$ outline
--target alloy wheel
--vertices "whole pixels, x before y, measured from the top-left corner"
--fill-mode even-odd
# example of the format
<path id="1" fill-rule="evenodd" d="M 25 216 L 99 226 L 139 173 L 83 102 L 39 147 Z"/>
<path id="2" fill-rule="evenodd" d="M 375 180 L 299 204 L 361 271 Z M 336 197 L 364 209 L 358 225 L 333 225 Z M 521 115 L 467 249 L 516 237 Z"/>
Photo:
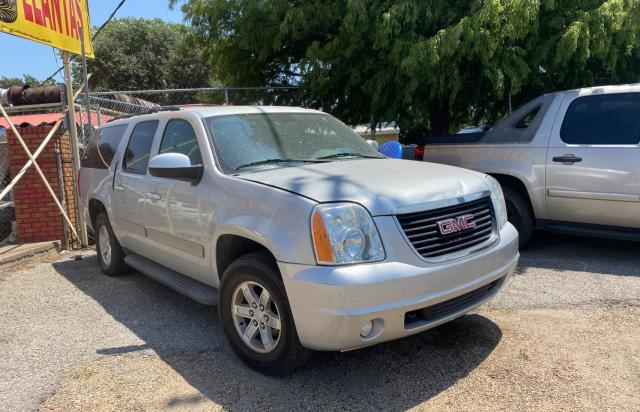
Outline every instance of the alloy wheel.
<path id="1" fill-rule="evenodd" d="M 107 266 L 111 265 L 112 250 L 110 241 L 110 237 L 106 225 L 102 225 L 99 230 L 98 237 L 99 244 L 100 248 L 100 252 L 103 263 Z"/>
<path id="2" fill-rule="evenodd" d="M 262 285 L 253 281 L 246 281 L 237 286 L 233 294 L 231 311 L 236 331 L 247 346 L 258 353 L 268 353 L 274 350 L 277 346 L 281 336 L 280 311 L 270 292 Z"/>

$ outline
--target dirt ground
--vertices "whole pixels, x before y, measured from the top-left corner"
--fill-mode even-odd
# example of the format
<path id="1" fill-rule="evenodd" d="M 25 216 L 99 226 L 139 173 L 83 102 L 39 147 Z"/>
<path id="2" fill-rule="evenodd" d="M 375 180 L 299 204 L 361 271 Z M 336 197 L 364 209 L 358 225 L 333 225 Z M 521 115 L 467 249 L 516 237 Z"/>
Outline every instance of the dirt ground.
<path id="1" fill-rule="evenodd" d="M 378 348 L 366 354 L 343 355 L 313 366 L 326 370 L 328 377 L 322 378 L 309 371 L 301 378 L 276 380 L 245 371 L 237 362 L 215 360 L 216 354 L 186 354 L 164 359 L 154 356 L 124 355 L 83 364 L 68 376 L 57 393 L 45 402 L 42 409 L 54 411 L 83 410 L 221 410 L 230 405 L 239 410 L 271 408 L 278 410 L 305 409 L 414 409 L 429 411 L 454 410 L 639 410 L 640 336 L 626 334 L 631 330 L 640 330 L 640 309 L 627 309 L 575 311 L 565 310 L 487 310 L 444 327 L 436 333 L 402 343 L 404 351 L 398 354 L 396 348 Z M 201 386 L 194 386 L 185 376 L 202 378 Z M 337 363 L 344 363 L 367 370 L 347 370 Z M 453 382 L 452 376 L 468 370 L 468 374 Z M 389 351 L 399 356 L 388 359 Z M 368 372 L 375 376 L 359 376 Z"/>
<path id="2" fill-rule="evenodd" d="M 89 410 L 135 411 L 144 410 L 434 410 L 611 410 L 640 411 L 640 257 L 637 244 L 538 234 L 533 244 L 524 252 L 517 273 L 493 302 L 474 313 L 423 334 L 361 350 L 344 353 L 319 353 L 301 370 L 286 378 L 265 377 L 248 369 L 232 354 L 224 339 L 213 309 L 198 305 L 138 274 L 115 279 L 101 276 L 92 252 L 80 261 L 63 260 L 38 265 L 0 278 L 0 373 L 7 378 L 0 381 L 0 410 L 84 411 Z"/>

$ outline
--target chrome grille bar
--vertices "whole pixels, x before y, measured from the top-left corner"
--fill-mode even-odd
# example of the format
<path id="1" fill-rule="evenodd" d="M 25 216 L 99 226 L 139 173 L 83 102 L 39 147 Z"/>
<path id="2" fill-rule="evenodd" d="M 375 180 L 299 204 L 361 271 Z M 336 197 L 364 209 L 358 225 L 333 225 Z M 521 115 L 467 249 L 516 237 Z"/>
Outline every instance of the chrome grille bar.
<path id="1" fill-rule="evenodd" d="M 433 258 L 440 257 L 477 246 L 491 239 L 495 231 L 495 219 L 491 199 L 488 195 L 479 199 L 451 206 L 418 212 L 398 215 L 396 217 L 408 240 L 419 255 L 425 258 Z M 443 222 L 453 222 L 454 226 L 457 218 L 472 215 L 473 227 L 458 228 L 452 233 L 442 233 L 441 227 Z"/>

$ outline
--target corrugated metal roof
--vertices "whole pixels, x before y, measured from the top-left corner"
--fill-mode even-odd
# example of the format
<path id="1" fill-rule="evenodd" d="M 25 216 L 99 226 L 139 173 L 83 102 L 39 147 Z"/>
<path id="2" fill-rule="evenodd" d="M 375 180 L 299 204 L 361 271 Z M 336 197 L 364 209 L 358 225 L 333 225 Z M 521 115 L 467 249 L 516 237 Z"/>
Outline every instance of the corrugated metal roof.
<path id="1" fill-rule="evenodd" d="M 39 126 L 45 124 L 53 124 L 60 118 L 61 114 L 59 113 L 48 113 L 44 114 L 35 114 L 21 115 L 9 116 L 16 127 L 20 127 Z M 8 130 L 10 127 L 7 121 L 4 117 L 0 117 L 0 126 L 4 127 Z"/>
<path id="2" fill-rule="evenodd" d="M 16 127 L 31 127 L 45 125 L 52 125 L 63 115 L 60 113 L 44 113 L 40 114 L 30 114 L 9 116 Z M 87 115 L 81 117 L 80 113 L 76 113 L 76 123 L 86 124 Z M 4 117 L 0 116 L 0 126 L 9 129 L 10 127 L 8 123 Z M 100 115 L 101 123 L 103 124 L 112 119 L 112 116 Z M 97 125 L 98 117 L 96 113 L 91 113 L 92 125 Z"/>

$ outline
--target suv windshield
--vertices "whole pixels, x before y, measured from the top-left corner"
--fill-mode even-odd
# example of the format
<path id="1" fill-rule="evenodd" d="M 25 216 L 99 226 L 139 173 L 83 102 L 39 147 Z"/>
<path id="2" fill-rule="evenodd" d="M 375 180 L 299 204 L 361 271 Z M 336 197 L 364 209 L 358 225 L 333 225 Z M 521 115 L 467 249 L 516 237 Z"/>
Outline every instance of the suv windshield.
<path id="1" fill-rule="evenodd" d="M 331 116 L 325 114 L 305 113 L 263 113 L 259 114 L 243 114 L 209 117 L 205 121 L 212 135 L 217 158 L 224 173 L 235 173 L 239 171 L 248 171 L 253 168 L 280 167 L 349 158 L 383 158 L 380 154 L 350 128 Z"/>

